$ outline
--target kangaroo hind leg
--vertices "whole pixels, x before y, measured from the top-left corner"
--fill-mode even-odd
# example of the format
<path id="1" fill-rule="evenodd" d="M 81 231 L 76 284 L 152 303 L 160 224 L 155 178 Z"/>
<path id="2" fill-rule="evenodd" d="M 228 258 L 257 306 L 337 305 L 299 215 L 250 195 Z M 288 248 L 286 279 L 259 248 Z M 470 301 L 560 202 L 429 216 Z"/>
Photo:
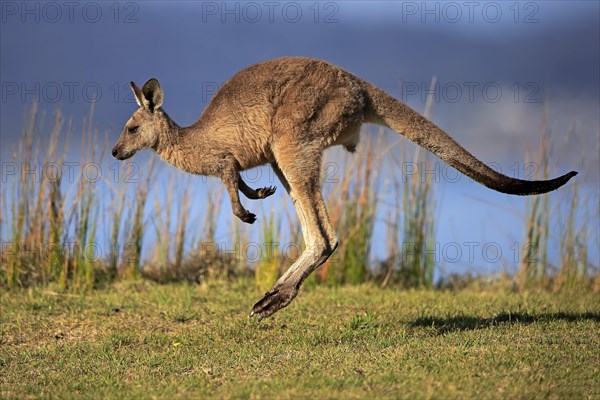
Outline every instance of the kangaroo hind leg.
<path id="1" fill-rule="evenodd" d="M 265 295 L 252 309 L 251 316 L 258 313 L 260 321 L 288 305 L 296 296 L 303 281 L 317 268 L 326 261 L 337 247 L 337 237 L 329 219 L 322 196 L 320 188 L 320 168 L 321 154 L 308 154 L 300 149 L 294 158 L 290 157 L 278 160 L 277 165 L 285 179 L 284 185 L 289 187 L 288 191 L 292 197 L 296 209 L 301 223 L 306 245 L 305 249 L 300 256 Z M 306 168 L 307 164 L 317 168 Z"/>

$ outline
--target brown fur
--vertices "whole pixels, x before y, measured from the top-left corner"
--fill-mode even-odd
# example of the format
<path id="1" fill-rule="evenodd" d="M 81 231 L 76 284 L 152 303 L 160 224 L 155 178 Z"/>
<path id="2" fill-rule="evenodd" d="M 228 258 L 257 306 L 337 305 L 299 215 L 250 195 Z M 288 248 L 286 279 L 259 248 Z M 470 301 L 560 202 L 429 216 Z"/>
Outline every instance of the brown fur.
<path id="1" fill-rule="evenodd" d="M 320 173 L 323 150 L 334 145 L 340 145 L 353 152 L 358 144 L 360 126 L 367 121 L 391 128 L 431 151 L 450 165 L 479 182 L 497 191 L 514 194 L 537 194 L 556 189 L 577 173 L 573 172 L 549 181 L 522 181 L 499 174 L 471 155 L 434 124 L 383 91 L 338 67 L 319 60 L 304 58 L 280 58 L 253 65 L 237 73 L 219 90 L 196 123 L 186 128 L 179 127 L 162 109 L 163 93 L 157 80 L 151 79 L 140 90 L 132 81 L 131 86 L 140 108 L 132 114 L 113 150 L 113 156 L 124 160 L 143 148 L 153 148 L 161 158 L 186 172 L 220 177 L 228 190 L 234 214 L 245 222 L 253 223 L 257 217 L 242 206 L 239 197 L 239 190 L 250 199 L 266 198 L 276 190 L 272 187 L 256 189 L 249 188 L 240 177 L 240 171 L 270 163 L 292 199 L 300 220 L 307 247 L 300 257 L 253 308 L 251 315 L 259 314 L 259 319 L 266 318 L 292 301 L 305 278 L 328 258 L 337 247 L 338 239 L 329 219 L 321 193 Z"/>

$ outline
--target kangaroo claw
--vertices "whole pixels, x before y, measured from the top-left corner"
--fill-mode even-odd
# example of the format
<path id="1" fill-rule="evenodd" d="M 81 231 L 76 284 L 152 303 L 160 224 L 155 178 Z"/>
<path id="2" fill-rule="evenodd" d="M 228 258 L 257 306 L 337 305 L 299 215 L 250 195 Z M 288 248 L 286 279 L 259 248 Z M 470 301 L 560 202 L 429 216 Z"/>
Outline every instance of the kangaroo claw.
<path id="1" fill-rule="evenodd" d="M 275 193 L 276 189 L 276 187 L 274 186 L 270 186 L 268 187 L 260 188 L 256 190 L 259 198 L 263 199 Z"/>

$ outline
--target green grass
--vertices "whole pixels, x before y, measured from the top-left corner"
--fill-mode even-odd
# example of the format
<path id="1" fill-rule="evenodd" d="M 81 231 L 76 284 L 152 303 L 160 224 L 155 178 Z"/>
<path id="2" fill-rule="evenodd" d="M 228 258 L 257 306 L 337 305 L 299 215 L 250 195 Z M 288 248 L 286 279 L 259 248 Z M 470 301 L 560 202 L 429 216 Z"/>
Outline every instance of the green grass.
<path id="1" fill-rule="evenodd" d="M 48 397 L 59 398 L 196 398 L 200 397 L 283 398 L 297 397 L 342 398 L 600 398 L 600 300 L 598 294 L 588 292 L 519 294 L 503 289 L 463 292 L 383 290 L 371 285 L 334 288 L 321 287 L 305 288 L 288 308 L 260 324 L 246 315 L 261 294 L 251 280 L 195 286 L 176 284 L 160 286 L 143 281 L 115 284 L 109 288 L 85 294 L 66 294 L 43 288 L 1 292 L 0 398 Z"/>

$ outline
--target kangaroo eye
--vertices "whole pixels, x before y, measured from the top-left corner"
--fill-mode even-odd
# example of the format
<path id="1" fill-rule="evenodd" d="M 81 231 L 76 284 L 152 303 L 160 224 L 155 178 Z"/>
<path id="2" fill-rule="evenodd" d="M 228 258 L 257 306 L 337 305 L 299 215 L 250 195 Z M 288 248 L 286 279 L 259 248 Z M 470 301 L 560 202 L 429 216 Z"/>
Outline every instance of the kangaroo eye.
<path id="1" fill-rule="evenodd" d="M 133 127 L 129 127 L 128 129 L 128 133 L 133 134 L 134 134 L 138 131 L 139 127 L 140 126 L 135 126 Z"/>

